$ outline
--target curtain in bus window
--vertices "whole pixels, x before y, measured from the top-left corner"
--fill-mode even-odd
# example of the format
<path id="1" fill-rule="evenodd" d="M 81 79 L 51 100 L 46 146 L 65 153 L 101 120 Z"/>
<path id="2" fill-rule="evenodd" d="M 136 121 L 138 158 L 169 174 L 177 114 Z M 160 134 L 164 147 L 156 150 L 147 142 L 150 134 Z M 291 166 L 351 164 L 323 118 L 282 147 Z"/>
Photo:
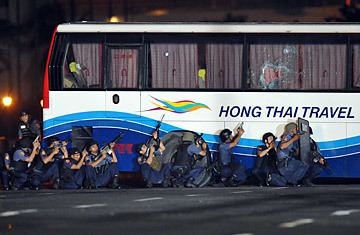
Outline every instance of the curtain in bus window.
<path id="1" fill-rule="evenodd" d="M 336 44 L 316 44 L 312 45 L 300 45 L 301 58 L 302 70 L 301 77 L 302 83 L 302 88 L 309 89 L 340 89 L 345 88 L 346 84 L 346 45 Z"/>
<path id="2" fill-rule="evenodd" d="M 207 74 L 205 83 L 205 87 L 210 88 L 218 88 L 222 89 L 233 88 L 241 88 L 242 76 L 242 60 L 243 46 L 235 44 L 208 44 L 206 47 L 206 66 Z"/>
<path id="3" fill-rule="evenodd" d="M 360 45 L 358 44 L 353 46 L 353 86 L 357 88 L 360 88 Z"/>
<path id="4" fill-rule="evenodd" d="M 102 44 L 72 44 L 73 54 L 75 61 L 78 65 L 76 68 L 77 72 L 73 72 L 74 76 L 78 75 L 79 84 L 83 84 L 79 87 L 98 88 L 102 87 L 101 81 L 102 73 L 101 65 L 102 57 Z"/>
<path id="5" fill-rule="evenodd" d="M 152 75 L 151 84 L 152 88 L 195 88 L 198 86 L 197 81 L 197 73 L 198 69 L 197 60 L 198 62 L 197 45 L 195 44 L 152 44 L 150 48 L 151 50 L 151 65 Z"/>
<path id="6" fill-rule="evenodd" d="M 264 89 L 341 89 L 345 87 L 346 55 L 346 46 L 337 44 L 285 44 L 281 45 L 277 44 L 257 44 L 250 46 L 250 73 L 249 75 L 250 79 L 249 83 L 251 88 Z"/>
<path id="7" fill-rule="evenodd" d="M 110 77 L 111 83 L 110 81 L 109 87 L 114 88 L 137 88 L 138 84 L 138 49 L 133 49 L 115 48 L 110 50 Z"/>

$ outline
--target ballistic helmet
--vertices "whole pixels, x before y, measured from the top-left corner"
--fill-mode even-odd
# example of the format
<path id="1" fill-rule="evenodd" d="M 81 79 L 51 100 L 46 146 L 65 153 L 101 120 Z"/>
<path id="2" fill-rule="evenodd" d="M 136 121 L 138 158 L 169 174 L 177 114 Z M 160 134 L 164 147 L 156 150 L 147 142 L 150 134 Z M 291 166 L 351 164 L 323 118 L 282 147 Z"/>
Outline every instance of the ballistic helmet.
<path id="1" fill-rule="evenodd" d="M 272 136 L 274 139 L 275 141 L 276 138 L 274 134 L 270 132 L 268 132 L 264 134 L 262 138 L 262 141 L 265 145 L 265 139 L 266 141 L 268 137 Z"/>
<path id="2" fill-rule="evenodd" d="M 232 131 L 228 129 L 225 129 L 221 131 L 219 135 L 221 142 L 226 142 L 230 137 L 232 133 Z"/>
<path id="3" fill-rule="evenodd" d="M 285 125 L 285 133 L 288 133 L 292 130 L 297 128 L 297 124 L 295 122 L 291 122 Z"/>

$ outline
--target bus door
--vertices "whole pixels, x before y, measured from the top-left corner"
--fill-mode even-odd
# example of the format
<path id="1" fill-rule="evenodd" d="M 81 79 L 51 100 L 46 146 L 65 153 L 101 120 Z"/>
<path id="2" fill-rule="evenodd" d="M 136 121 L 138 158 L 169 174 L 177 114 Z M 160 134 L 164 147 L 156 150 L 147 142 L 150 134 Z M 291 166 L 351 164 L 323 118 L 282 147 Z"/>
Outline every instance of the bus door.
<path id="1" fill-rule="evenodd" d="M 140 98 L 139 83 L 140 67 L 140 60 L 141 46 L 108 46 L 106 49 L 107 55 L 106 78 L 106 109 L 108 118 L 123 119 L 135 119 L 140 117 Z"/>

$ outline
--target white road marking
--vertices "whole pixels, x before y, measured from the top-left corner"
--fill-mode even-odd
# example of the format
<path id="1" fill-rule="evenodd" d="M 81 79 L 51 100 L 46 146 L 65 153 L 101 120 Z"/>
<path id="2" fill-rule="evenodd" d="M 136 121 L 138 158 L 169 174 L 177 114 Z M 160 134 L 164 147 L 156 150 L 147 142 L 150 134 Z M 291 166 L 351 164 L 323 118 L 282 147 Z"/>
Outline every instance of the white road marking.
<path id="1" fill-rule="evenodd" d="M 73 206 L 73 208 L 82 209 L 92 208 L 97 207 L 103 207 L 107 205 L 108 204 L 90 204 L 86 205 L 79 205 Z"/>
<path id="2" fill-rule="evenodd" d="M 232 234 L 235 235 L 255 235 L 252 233 L 238 233 L 236 234 Z"/>
<path id="3" fill-rule="evenodd" d="M 35 213 L 39 210 L 35 209 L 23 209 L 25 210 L 9 211 L 8 211 L 0 213 L 0 217 L 7 217 L 14 216 L 27 213 Z"/>
<path id="4" fill-rule="evenodd" d="M 314 222 L 314 219 L 308 218 L 304 219 L 299 219 L 294 221 L 282 223 L 279 226 L 279 227 L 284 228 L 292 228 L 303 225 L 308 224 L 310 224 Z"/>
<path id="5" fill-rule="evenodd" d="M 156 200 L 160 200 L 164 198 L 161 197 L 155 197 L 151 198 L 146 198 L 133 200 L 136 202 L 142 202 Z"/>
<path id="6" fill-rule="evenodd" d="M 336 211 L 332 213 L 331 212 L 331 216 L 346 216 L 351 214 L 354 213 L 360 212 L 360 210 L 358 209 L 352 209 L 348 210 L 342 210 Z"/>
<path id="7" fill-rule="evenodd" d="M 270 190 L 279 190 L 289 188 L 287 187 L 277 187 L 273 188 L 270 188 Z"/>
<path id="8" fill-rule="evenodd" d="M 249 193 L 253 191 L 251 191 L 235 191 L 230 193 L 235 194 Z"/>
<path id="9" fill-rule="evenodd" d="M 207 194 L 191 194 L 187 195 L 184 196 L 188 197 L 193 197 L 204 196 Z"/>

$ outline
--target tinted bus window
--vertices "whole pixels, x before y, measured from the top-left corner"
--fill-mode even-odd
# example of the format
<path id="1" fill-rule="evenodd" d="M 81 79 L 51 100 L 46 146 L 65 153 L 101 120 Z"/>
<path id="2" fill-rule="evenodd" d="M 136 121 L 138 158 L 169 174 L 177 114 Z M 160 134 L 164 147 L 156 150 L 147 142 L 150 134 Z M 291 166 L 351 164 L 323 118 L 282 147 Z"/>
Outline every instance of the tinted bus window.
<path id="1" fill-rule="evenodd" d="M 109 48 L 109 57 L 110 55 L 109 64 L 110 68 L 109 75 L 110 80 L 107 85 L 108 88 L 138 88 L 138 67 L 139 49 L 121 48 Z"/>
<path id="2" fill-rule="evenodd" d="M 353 87 L 358 88 L 360 88 L 360 44 L 357 44 L 353 45 Z"/>
<path id="3" fill-rule="evenodd" d="M 305 44 L 254 44 L 250 45 L 249 62 L 250 66 L 249 69 L 250 87 L 259 89 L 343 89 L 346 85 L 346 44 L 315 44 L 307 43 Z"/>
<path id="4" fill-rule="evenodd" d="M 207 88 L 228 89 L 241 88 L 242 67 L 243 47 L 241 44 L 207 44 L 206 47 L 206 68 L 205 87 Z"/>
<path id="5" fill-rule="evenodd" d="M 172 44 L 150 44 L 151 62 L 151 82 L 152 88 L 197 88 L 197 82 L 198 62 L 197 45 L 195 44 Z"/>
<path id="6" fill-rule="evenodd" d="M 214 44 L 163 44 L 151 44 L 150 48 L 151 52 L 151 84 L 152 88 L 193 88 L 228 89 L 241 88 L 242 66 L 242 58 L 243 48 L 242 44 L 222 44 L 218 43 Z"/>
<path id="7" fill-rule="evenodd" d="M 103 88 L 102 75 L 102 44 L 96 43 L 73 43 L 68 45 L 68 47 L 64 63 L 63 64 L 63 87 L 72 89 L 79 88 L 87 89 L 96 88 Z"/>

